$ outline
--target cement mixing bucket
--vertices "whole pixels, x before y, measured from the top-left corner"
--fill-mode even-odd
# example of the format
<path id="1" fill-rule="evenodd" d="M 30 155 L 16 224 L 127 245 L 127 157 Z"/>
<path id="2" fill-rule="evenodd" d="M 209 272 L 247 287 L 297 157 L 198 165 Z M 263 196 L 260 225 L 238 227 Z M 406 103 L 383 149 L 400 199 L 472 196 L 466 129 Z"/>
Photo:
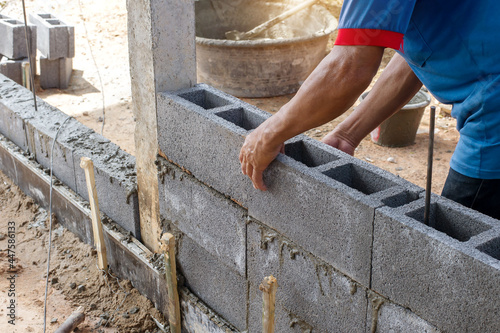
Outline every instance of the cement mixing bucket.
<path id="1" fill-rule="evenodd" d="M 198 0 L 196 4 L 196 46 L 198 81 L 206 83 L 226 92 L 239 97 L 269 97 L 293 93 L 297 91 L 300 85 L 324 57 L 329 35 L 337 28 L 337 21 L 322 5 L 314 5 L 297 13 L 266 31 L 256 39 L 239 41 L 225 39 L 225 33 L 232 30 L 247 31 L 297 5 L 300 1 L 288 1 L 276 2 L 257 0 Z"/>
<path id="2" fill-rule="evenodd" d="M 431 103 L 431 98 L 429 94 L 421 90 L 410 100 L 410 102 L 388 119 L 385 121 L 371 133 L 371 138 L 373 142 L 381 146 L 394 147 L 402 147 L 410 145 L 414 143 L 417 131 L 425 109 Z M 360 99 L 361 101 L 367 96 L 368 92 L 366 92 L 361 95 Z"/>

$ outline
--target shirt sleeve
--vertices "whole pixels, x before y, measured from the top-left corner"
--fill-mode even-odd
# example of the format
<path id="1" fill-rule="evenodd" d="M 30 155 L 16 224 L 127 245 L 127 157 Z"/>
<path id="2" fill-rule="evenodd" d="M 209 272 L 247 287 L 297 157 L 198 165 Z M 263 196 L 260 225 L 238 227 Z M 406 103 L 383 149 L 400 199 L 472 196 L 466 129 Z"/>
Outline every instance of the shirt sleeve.
<path id="1" fill-rule="evenodd" d="M 387 47 L 399 50 L 402 45 L 404 35 L 407 29 L 417 0 L 345 0 L 340 15 L 338 30 L 338 34 L 335 45 L 366 45 Z"/>

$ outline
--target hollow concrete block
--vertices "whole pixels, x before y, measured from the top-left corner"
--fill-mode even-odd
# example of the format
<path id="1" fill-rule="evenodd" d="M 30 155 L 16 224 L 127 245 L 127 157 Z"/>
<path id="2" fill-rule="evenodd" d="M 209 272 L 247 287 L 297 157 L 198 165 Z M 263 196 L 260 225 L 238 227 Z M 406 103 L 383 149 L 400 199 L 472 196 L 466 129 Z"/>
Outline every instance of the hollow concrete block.
<path id="1" fill-rule="evenodd" d="M 74 26 L 69 25 L 64 22 L 52 14 L 48 13 L 29 13 L 29 21 L 37 27 L 37 47 L 43 56 L 49 60 L 55 60 L 61 58 L 73 58 L 75 55 L 75 43 Z"/>
<path id="2" fill-rule="evenodd" d="M 273 275 L 278 281 L 278 287 L 276 299 L 279 306 L 290 311 L 289 320 L 286 326 L 278 328 L 280 332 L 285 332 L 287 328 L 296 324 L 300 326 L 300 321 L 311 326 L 312 332 L 364 332 L 365 326 L 367 303 L 366 290 L 355 281 L 337 271 L 331 266 L 307 252 L 301 247 L 269 228 L 260 223 L 253 221 L 248 225 L 248 279 L 251 285 L 250 294 L 250 332 L 258 332 L 261 324 L 262 304 L 262 292 L 258 290 L 258 286 L 265 276 Z"/>
<path id="3" fill-rule="evenodd" d="M 64 126 L 60 132 L 66 127 L 76 128 L 80 124 L 76 119 L 71 119 L 65 122 L 69 116 L 57 109 L 45 103 L 39 105 L 38 111 L 32 118 L 27 120 L 26 125 L 26 131 L 29 144 L 29 152 L 34 155 L 35 160 L 46 169 L 50 168 L 52 158 L 53 175 L 74 191 L 76 191 L 75 164 L 73 157 L 74 150 L 70 143 L 64 142 L 59 135 L 58 140 L 54 142 L 57 132 L 64 122 Z M 52 147 L 54 147 L 54 151 L 52 153 Z"/>
<path id="4" fill-rule="evenodd" d="M 107 139 L 92 131 L 85 136 L 81 136 L 73 139 L 72 145 L 74 148 L 73 158 L 75 162 L 75 173 L 77 193 L 88 200 L 88 191 L 84 171 L 80 167 L 80 159 L 85 156 L 91 158 L 94 164 L 95 177 L 96 181 L 96 188 L 100 209 L 125 229 L 130 232 L 138 239 L 140 239 L 139 209 L 135 165 L 135 158 L 121 150 L 118 146 L 112 143 Z"/>
<path id="5" fill-rule="evenodd" d="M 247 322 L 247 298 L 248 288 L 246 279 L 223 263 L 223 259 L 209 253 L 186 235 L 183 235 L 178 242 L 178 252 L 177 256 L 178 270 L 185 278 L 186 286 L 209 307 L 238 329 L 242 331 L 246 330 Z"/>
<path id="6" fill-rule="evenodd" d="M 9 17 L 5 15 L 0 14 L 0 35 L 2 38 L 0 41 L 0 54 L 12 60 L 28 58 L 27 44 L 26 41 L 25 26 L 23 22 Z M 36 26 L 29 24 L 28 27 L 28 33 L 31 39 L 31 45 L 32 49 L 31 55 L 34 60 L 36 57 L 36 52 L 37 30 Z"/>
<path id="7" fill-rule="evenodd" d="M 23 78 L 22 71 L 22 66 L 23 62 L 27 62 L 28 58 L 23 59 L 19 60 L 11 60 L 6 57 L 0 56 L 0 74 L 2 74 L 19 84 L 22 85 L 22 76 Z"/>
<path id="8" fill-rule="evenodd" d="M 378 315 L 376 323 L 376 333 L 389 332 L 410 332 L 433 333 L 439 333 L 443 332 L 427 322 L 409 310 L 392 303 L 383 303 L 377 312 Z M 373 332 L 371 329 L 366 332 Z"/>
<path id="9" fill-rule="evenodd" d="M 236 204 L 226 197 L 198 181 L 192 176 L 184 172 L 178 167 L 161 158 L 159 158 L 159 180 L 160 210 L 161 216 L 169 221 L 177 228 L 213 255 L 218 257 L 225 263 L 244 277 L 246 273 L 246 231 L 247 211 Z"/>
<path id="10" fill-rule="evenodd" d="M 40 56 L 40 84 L 43 89 L 57 88 L 60 89 L 67 89 L 69 85 L 71 77 L 73 67 L 72 58 L 58 58 L 54 60 L 50 60 L 43 56 Z"/>
<path id="11" fill-rule="evenodd" d="M 26 131 L 25 131 L 27 119 L 34 117 L 35 112 L 32 92 L 3 75 L 0 73 L 0 133 L 2 134 L 12 141 L 22 149 L 27 152 L 29 150 Z M 41 104 L 42 100 L 38 98 L 36 102 Z"/>
<path id="12" fill-rule="evenodd" d="M 423 224 L 424 203 L 423 199 L 395 209 L 385 207 L 378 210 L 375 217 L 372 271 L 372 289 L 400 305 L 410 309 L 438 329 L 448 332 L 495 332 L 500 326 L 500 317 L 498 313 L 500 306 L 500 258 L 486 248 L 479 245 L 482 241 L 500 239 L 499 221 L 488 217 L 441 197 L 433 196 L 429 227 Z"/>

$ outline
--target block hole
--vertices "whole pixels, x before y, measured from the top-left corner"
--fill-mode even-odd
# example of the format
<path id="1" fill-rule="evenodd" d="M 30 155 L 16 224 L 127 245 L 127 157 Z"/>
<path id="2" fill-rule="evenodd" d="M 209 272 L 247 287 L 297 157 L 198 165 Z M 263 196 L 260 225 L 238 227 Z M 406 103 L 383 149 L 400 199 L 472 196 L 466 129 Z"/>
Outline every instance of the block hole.
<path id="1" fill-rule="evenodd" d="M 419 199 L 419 195 L 415 193 L 412 193 L 408 191 L 404 191 L 404 192 L 396 194 L 396 195 L 385 198 L 381 200 L 383 204 L 389 207 L 394 208 L 402 206 Z"/>
<path id="2" fill-rule="evenodd" d="M 291 143 L 285 144 L 285 155 L 286 155 L 304 164 L 309 167 L 315 167 L 331 162 L 335 161 L 339 159 L 338 157 L 330 153 L 308 143 L 301 140 Z"/>
<path id="3" fill-rule="evenodd" d="M 51 14 L 38 14 L 41 18 L 46 19 L 54 18 L 53 17 L 53 15 Z"/>
<path id="4" fill-rule="evenodd" d="M 54 19 L 50 19 L 46 20 L 46 22 L 52 25 L 62 25 L 62 22 L 60 20 Z"/>
<path id="5" fill-rule="evenodd" d="M 492 240 L 477 247 L 478 250 L 498 260 L 500 260 L 500 238 L 497 238 Z"/>
<path id="6" fill-rule="evenodd" d="M 205 90 L 199 90 L 191 92 L 178 95 L 188 101 L 197 105 L 207 110 L 228 105 L 233 104 L 224 98 L 213 93 Z"/>
<path id="7" fill-rule="evenodd" d="M 216 113 L 216 115 L 248 131 L 256 128 L 266 120 L 264 118 L 254 113 L 243 108 L 238 108 L 230 110 L 223 111 Z"/>
<path id="8" fill-rule="evenodd" d="M 368 195 L 388 189 L 397 185 L 397 184 L 361 167 L 354 164 L 347 164 L 322 172 L 327 176 L 361 192 L 364 194 Z"/>
<path id="9" fill-rule="evenodd" d="M 8 19 L 4 21 L 12 25 L 20 25 L 23 23 L 14 19 Z"/>
<path id="10" fill-rule="evenodd" d="M 459 241 L 464 242 L 468 241 L 472 237 L 488 230 L 492 227 L 476 220 L 471 217 L 438 203 L 433 203 L 430 208 L 429 221 L 429 226 Z M 424 207 L 408 213 L 406 215 L 424 224 Z"/>

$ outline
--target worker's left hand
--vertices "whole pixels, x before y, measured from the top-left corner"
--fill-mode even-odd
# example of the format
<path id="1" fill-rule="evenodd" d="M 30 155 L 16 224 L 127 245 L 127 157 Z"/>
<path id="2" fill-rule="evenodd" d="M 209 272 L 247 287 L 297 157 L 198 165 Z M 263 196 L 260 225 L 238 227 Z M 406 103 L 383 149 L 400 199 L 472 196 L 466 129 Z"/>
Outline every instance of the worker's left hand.
<path id="1" fill-rule="evenodd" d="M 248 176 L 252 181 L 254 188 L 264 191 L 267 190 L 263 180 L 263 172 L 276 157 L 280 152 L 284 153 L 284 143 L 273 143 L 266 139 L 265 128 L 260 127 L 247 136 L 243 145 L 240 151 L 239 160 L 240 160 L 242 173 Z"/>

